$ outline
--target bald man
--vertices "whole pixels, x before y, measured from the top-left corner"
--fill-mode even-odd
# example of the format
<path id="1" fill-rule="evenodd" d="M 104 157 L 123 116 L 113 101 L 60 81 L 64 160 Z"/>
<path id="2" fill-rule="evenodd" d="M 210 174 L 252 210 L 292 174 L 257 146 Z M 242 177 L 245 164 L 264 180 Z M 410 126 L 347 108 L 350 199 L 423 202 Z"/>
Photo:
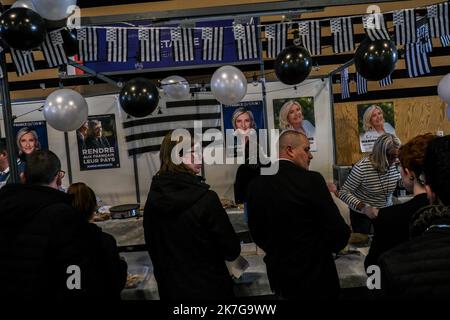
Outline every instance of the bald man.
<path id="1" fill-rule="evenodd" d="M 249 229 L 256 244 L 266 252 L 265 261 L 271 288 L 280 297 L 286 299 L 315 298 L 338 298 L 340 289 L 338 276 L 332 253 L 341 251 L 347 244 L 350 234 L 350 229 L 345 223 L 329 192 L 325 181 L 319 172 L 309 171 L 310 162 L 313 158 L 308 139 L 304 134 L 293 130 L 288 130 L 281 133 L 279 140 L 279 171 L 274 175 L 263 175 L 252 181 L 249 187 L 248 199 Z"/>

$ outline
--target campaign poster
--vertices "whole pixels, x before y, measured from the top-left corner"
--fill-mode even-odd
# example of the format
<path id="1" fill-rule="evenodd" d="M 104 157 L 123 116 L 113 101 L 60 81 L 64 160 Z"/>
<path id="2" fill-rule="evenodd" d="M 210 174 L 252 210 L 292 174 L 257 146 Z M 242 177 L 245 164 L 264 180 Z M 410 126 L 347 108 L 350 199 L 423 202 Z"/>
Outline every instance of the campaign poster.
<path id="1" fill-rule="evenodd" d="M 385 133 L 390 133 L 396 135 L 395 130 L 394 107 L 393 102 L 380 102 L 376 103 L 360 104 L 357 106 L 358 112 L 358 122 L 360 146 L 362 152 L 371 152 L 375 142 L 379 136 Z"/>
<path id="2" fill-rule="evenodd" d="M 48 139 L 46 121 L 30 121 L 26 122 L 15 122 L 13 126 L 15 141 L 15 146 L 17 150 L 19 157 L 24 158 L 31 153 L 36 150 L 44 150 L 48 149 Z"/>
<path id="3" fill-rule="evenodd" d="M 106 115 L 101 115 L 89 116 L 87 121 L 76 131 L 79 155 L 80 171 L 113 168 L 120 168 L 120 163 L 117 139 L 115 116 L 114 114 L 108 114 Z"/>
<path id="4" fill-rule="evenodd" d="M 310 143 L 310 151 L 317 151 L 317 147 L 315 135 L 315 120 L 314 101 L 314 97 L 298 97 L 294 98 L 273 99 L 274 124 L 275 128 L 281 130 L 292 129 L 303 132 L 307 136 Z"/>

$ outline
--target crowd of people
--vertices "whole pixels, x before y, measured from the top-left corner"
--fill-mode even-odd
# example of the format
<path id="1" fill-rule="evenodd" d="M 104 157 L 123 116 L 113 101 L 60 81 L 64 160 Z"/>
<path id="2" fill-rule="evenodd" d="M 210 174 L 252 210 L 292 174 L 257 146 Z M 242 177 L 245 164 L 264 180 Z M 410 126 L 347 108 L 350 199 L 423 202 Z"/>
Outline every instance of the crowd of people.
<path id="1" fill-rule="evenodd" d="M 291 300 L 303 298 L 336 299 L 340 297 L 340 286 L 334 256 L 347 246 L 351 232 L 373 235 L 371 247 L 365 266 L 378 265 L 381 271 L 381 296 L 391 298 L 450 298 L 450 277 L 447 272 L 450 262 L 450 136 L 438 137 L 430 134 L 418 135 L 403 145 L 394 134 L 384 133 L 375 142 L 372 153 L 356 163 L 342 188 L 335 194 L 350 207 L 350 227 L 344 220 L 322 175 L 309 169 L 313 158 L 308 137 L 304 129 L 292 127 L 281 132 L 278 142 L 279 155 L 277 172 L 272 175 L 261 175 L 257 169 L 240 178 L 239 197 L 245 203 L 250 233 L 253 240 L 265 253 L 264 261 L 274 298 Z M 52 151 L 36 149 L 26 156 L 26 168 L 20 173 L 24 183 L 8 183 L 0 189 L 0 281 L 3 285 L 0 296 L 5 299 L 37 299 L 98 298 L 119 299 L 127 278 L 127 264 L 119 255 L 116 240 L 92 222 L 97 203 L 94 191 L 84 183 L 73 183 L 65 193 L 60 188 L 65 175 L 59 159 Z M 175 149 L 183 138 L 173 141 L 170 132 L 163 140 L 160 151 L 160 168 L 153 178 L 144 210 L 144 233 L 147 250 L 152 261 L 160 298 L 164 300 L 205 300 L 234 298 L 233 282 L 225 262 L 238 259 L 241 249 L 240 241 L 217 195 L 201 177 L 201 155 L 192 143 L 189 150 Z M 243 131 L 252 128 L 252 117 L 247 110 L 240 110 L 233 118 L 233 125 Z M 399 183 L 414 196 L 410 201 L 394 206 L 392 197 L 394 190 Z M 8 173 L 7 152 L 4 139 L 0 139 L 0 174 Z M 27 132 L 17 142 L 26 154 L 26 145 L 32 143 L 33 133 Z M 299 115 L 289 115 L 295 104 L 291 103 L 286 110 L 288 119 Z M 182 160 L 179 164 L 171 156 L 178 151 Z M 89 124 L 87 129 L 96 131 L 95 123 Z"/>

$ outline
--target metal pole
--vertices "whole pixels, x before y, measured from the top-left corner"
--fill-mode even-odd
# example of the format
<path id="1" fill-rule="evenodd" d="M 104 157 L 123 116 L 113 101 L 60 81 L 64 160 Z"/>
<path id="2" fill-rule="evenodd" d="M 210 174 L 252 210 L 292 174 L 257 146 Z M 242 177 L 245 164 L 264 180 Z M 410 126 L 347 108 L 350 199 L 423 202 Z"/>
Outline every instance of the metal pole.
<path id="1" fill-rule="evenodd" d="M 67 160 L 68 172 L 69 184 L 72 184 L 73 182 L 72 172 L 71 167 L 70 150 L 69 144 L 68 133 L 66 132 L 64 132 L 65 144 L 66 154 Z"/>
<path id="2" fill-rule="evenodd" d="M 265 76 L 265 70 L 264 65 L 262 45 L 261 36 L 261 27 L 258 27 L 258 48 L 259 52 L 260 68 L 260 80 L 261 86 L 262 102 L 263 108 L 265 115 L 264 120 L 265 118 L 265 127 L 268 131 L 269 128 L 268 121 L 268 114 L 267 103 L 266 94 L 267 96 L 265 81 L 266 81 Z M 268 135 L 266 140 L 267 146 L 267 155 L 268 157 L 270 153 L 271 155 L 272 150 L 268 150 L 270 149 L 270 135 Z M 258 18 L 258 22 L 259 24 L 259 20 Z"/>
<path id="3" fill-rule="evenodd" d="M 334 107 L 334 99 L 332 75 L 331 74 L 328 78 L 329 85 L 330 99 L 330 107 L 331 115 L 332 127 L 333 155 L 333 165 L 337 164 L 336 163 L 337 156 L 336 143 L 336 133 L 335 126 Z"/>
<path id="4" fill-rule="evenodd" d="M 111 84 L 115 86 L 120 87 L 119 83 L 118 82 L 113 80 L 108 77 L 89 68 L 74 61 L 69 59 L 69 64 L 81 70 L 86 72 L 107 83 Z"/>
<path id="5" fill-rule="evenodd" d="M 3 71 L 3 77 L 4 78 L 0 79 L 1 84 L 2 98 L 3 112 L 5 131 L 6 141 L 8 153 L 8 158 L 10 170 L 10 174 L 11 182 L 16 183 L 20 182 L 18 170 L 17 160 L 17 156 L 15 150 L 13 125 L 10 94 L 8 79 L 6 63 L 4 49 L 0 53 L 0 66 Z"/>
<path id="6" fill-rule="evenodd" d="M 138 169 L 137 158 L 135 154 L 133 156 L 133 165 L 134 169 L 135 183 L 136 195 L 137 203 L 141 204 L 140 194 L 139 177 Z"/>

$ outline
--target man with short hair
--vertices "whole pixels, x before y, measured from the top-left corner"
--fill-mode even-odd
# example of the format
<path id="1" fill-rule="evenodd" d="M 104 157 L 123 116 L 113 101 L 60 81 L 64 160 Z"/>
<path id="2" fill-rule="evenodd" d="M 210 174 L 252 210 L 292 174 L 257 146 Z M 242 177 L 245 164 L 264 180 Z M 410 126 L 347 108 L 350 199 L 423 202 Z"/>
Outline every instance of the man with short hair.
<path id="1" fill-rule="evenodd" d="M 338 298 L 340 289 L 338 276 L 332 253 L 338 252 L 346 246 L 351 231 L 345 223 L 329 192 L 325 181 L 319 172 L 309 171 L 310 162 L 313 158 L 308 139 L 303 133 L 292 130 L 288 130 L 281 133 L 279 140 L 279 171 L 274 175 L 260 176 L 251 182 L 248 195 L 249 229 L 256 244 L 266 252 L 265 261 L 270 284 L 273 291 L 283 299 L 314 298 Z"/>
<path id="2" fill-rule="evenodd" d="M 6 139 L 4 138 L 0 138 L 0 184 L 10 183 L 11 181 L 10 176 L 9 155 L 7 149 Z M 19 176 L 22 182 L 24 182 L 24 178 L 25 164 L 18 159 L 17 161 L 19 173 Z"/>
<path id="3" fill-rule="evenodd" d="M 48 150 L 36 150 L 27 159 L 27 184 L 8 184 L 0 190 L 0 282 L 2 286 L 0 297 L 7 299 L 36 300 L 46 299 L 59 300 L 71 296 L 79 296 L 85 294 L 84 272 L 87 259 L 84 255 L 86 246 L 83 242 L 85 225 L 80 215 L 72 208 L 70 196 L 57 190 L 64 175 L 60 161 L 54 153 Z M 81 274 L 74 274 L 76 268 L 80 268 Z M 77 288 L 78 280 L 81 280 L 81 288 Z"/>

